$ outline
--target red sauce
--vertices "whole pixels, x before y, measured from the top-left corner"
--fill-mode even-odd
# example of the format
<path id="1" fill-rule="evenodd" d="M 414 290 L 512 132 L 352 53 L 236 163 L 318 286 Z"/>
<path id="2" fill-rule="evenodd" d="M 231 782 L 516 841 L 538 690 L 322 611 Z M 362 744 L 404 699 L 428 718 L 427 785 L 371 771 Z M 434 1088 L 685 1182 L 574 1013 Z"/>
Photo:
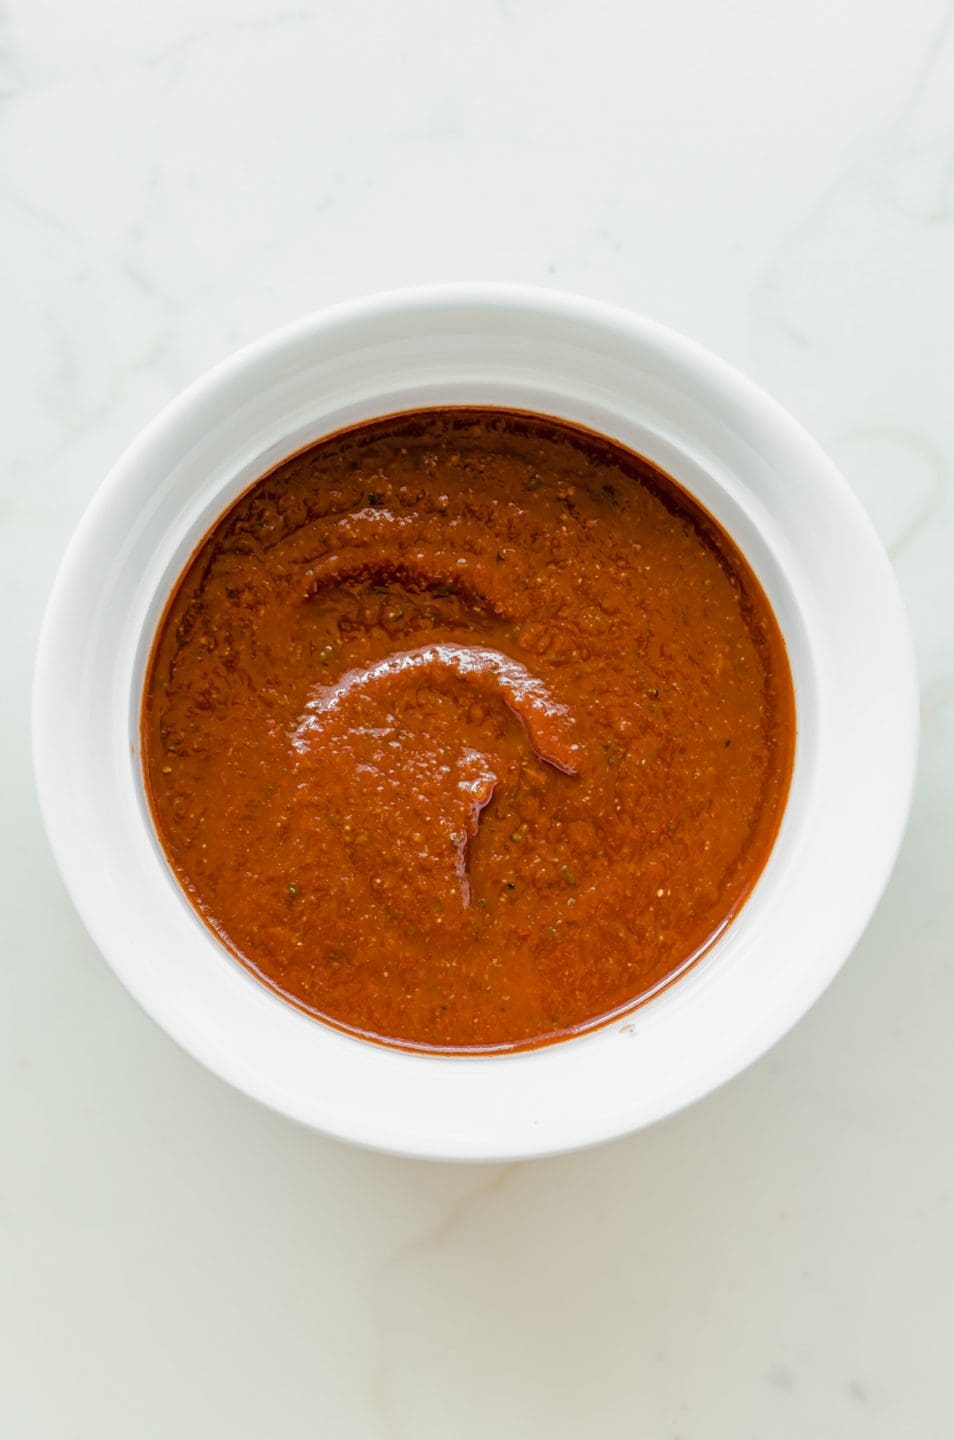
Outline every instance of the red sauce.
<path id="1" fill-rule="evenodd" d="M 495 410 L 453 409 L 406 413 L 335 435 L 291 458 L 252 487 L 214 526 L 185 570 L 160 625 L 147 673 L 142 720 L 144 771 L 154 822 L 169 862 L 195 908 L 239 961 L 294 1004 L 341 1028 L 391 1044 L 452 1050 L 528 1048 L 590 1027 L 632 1006 L 684 970 L 736 913 L 764 867 L 781 819 L 792 767 L 795 731 L 793 689 L 782 637 L 762 589 L 733 542 L 679 486 L 646 460 L 605 439 L 545 417 Z"/>

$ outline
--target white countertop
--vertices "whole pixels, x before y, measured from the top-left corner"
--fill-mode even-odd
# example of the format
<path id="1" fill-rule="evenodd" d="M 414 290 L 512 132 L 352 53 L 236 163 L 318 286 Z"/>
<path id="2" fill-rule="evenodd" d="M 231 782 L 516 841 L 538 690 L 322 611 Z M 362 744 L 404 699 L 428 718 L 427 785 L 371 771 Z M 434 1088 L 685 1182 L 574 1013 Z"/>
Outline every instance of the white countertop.
<path id="1" fill-rule="evenodd" d="M 8 0 L 0 31 L 0 232 L 3 238 L 0 458 L 4 684 L 0 721 L 3 965 L 0 975 L 0 1432 L 18 1440 L 261 1440 L 599 1436 L 603 1440 L 921 1440 L 952 1435 L 949 1372 L 954 1310 L 954 8 L 931 0 L 816 0 L 779 6 L 748 0 L 404 0 L 166 0 L 165 4 Z M 923 688 L 923 751 L 910 831 L 888 893 L 854 957 L 812 1014 L 765 1060 L 708 1101 L 651 1131 L 588 1153 L 523 1166 L 453 1168 L 363 1154 L 294 1127 L 214 1080 L 155 1029 L 107 971 L 70 908 L 44 840 L 33 792 L 28 731 L 29 683 L 41 607 L 68 534 L 118 451 L 169 396 L 238 343 L 325 302 L 410 281 L 496 277 L 548 283 L 624 303 L 688 332 L 752 374 L 818 435 L 864 500 L 892 556 L 914 624 Z"/>

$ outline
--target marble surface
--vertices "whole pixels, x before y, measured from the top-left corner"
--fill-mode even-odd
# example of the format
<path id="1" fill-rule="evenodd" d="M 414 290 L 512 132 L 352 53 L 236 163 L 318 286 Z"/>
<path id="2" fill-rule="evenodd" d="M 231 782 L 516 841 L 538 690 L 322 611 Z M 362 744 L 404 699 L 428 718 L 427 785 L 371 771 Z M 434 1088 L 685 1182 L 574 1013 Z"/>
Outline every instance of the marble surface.
<path id="1" fill-rule="evenodd" d="M 479 1437 L 600 1436 L 612 1440 L 891 1440 L 951 1435 L 949 1365 L 954 1310 L 954 403 L 954 6 L 933 0 L 804 0 L 799 5 L 707 0 L 404 0 L 7 1 L 0 11 L 0 234 L 3 240 L 0 525 L 3 645 L 0 1067 L 0 1433 L 25 1440 Z M 923 751 L 911 825 L 891 887 L 850 964 L 809 1017 L 764 1061 L 712 1098 L 654 1130 L 588 1153 L 523 1166 L 456 1168 L 379 1158 L 306 1133 L 229 1091 L 156 1031 L 107 971 L 76 919 L 49 856 L 34 800 L 28 734 L 29 682 L 42 603 L 70 531 L 109 463 L 166 398 L 233 346 L 314 306 L 399 282 L 503 277 L 559 285 L 624 303 L 689 332 L 752 374 L 818 434 L 864 500 L 892 556 L 913 621 L 923 686 Z"/>

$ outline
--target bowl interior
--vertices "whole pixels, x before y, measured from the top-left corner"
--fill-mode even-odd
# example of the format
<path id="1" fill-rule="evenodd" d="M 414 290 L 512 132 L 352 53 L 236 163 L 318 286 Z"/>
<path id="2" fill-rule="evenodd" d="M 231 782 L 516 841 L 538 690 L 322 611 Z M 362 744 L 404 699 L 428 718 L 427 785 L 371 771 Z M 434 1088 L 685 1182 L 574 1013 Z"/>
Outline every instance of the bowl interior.
<path id="1" fill-rule="evenodd" d="M 55 849 L 77 905 L 107 958 L 144 1007 L 190 1051 L 243 1089 L 292 1116 L 344 1137 L 408 1153 L 489 1158 L 540 1153 L 584 1144 L 646 1124 L 729 1078 L 783 1033 L 825 987 L 866 921 L 894 857 L 910 790 L 915 733 L 910 648 L 891 571 L 863 512 L 816 446 L 766 397 L 712 357 L 658 327 L 589 303 L 533 293 L 467 289 L 388 297 L 313 317 L 240 353 L 172 403 L 123 457 L 94 501 L 67 556 L 50 604 L 36 675 L 35 736 L 41 799 Z M 626 1018 L 541 1051 L 469 1058 L 405 1054 L 349 1037 L 303 1015 L 261 985 L 224 951 L 188 904 L 159 850 L 145 802 L 138 753 L 139 710 L 148 651 L 165 601 L 197 543 L 235 496 L 286 455 L 341 427 L 397 411 L 441 404 L 488 404 L 538 411 L 586 425 L 648 456 L 693 493 L 738 543 L 766 590 L 785 636 L 796 692 L 798 739 L 791 791 L 779 837 L 758 885 L 738 916 L 692 970 Z"/>

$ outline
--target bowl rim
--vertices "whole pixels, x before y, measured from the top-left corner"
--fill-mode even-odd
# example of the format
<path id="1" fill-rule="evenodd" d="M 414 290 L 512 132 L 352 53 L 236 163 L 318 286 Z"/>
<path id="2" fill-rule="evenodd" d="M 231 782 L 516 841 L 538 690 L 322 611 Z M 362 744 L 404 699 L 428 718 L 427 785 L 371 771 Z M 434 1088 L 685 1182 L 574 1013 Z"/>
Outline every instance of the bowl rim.
<path id="1" fill-rule="evenodd" d="M 894 865 L 910 807 L 917 757 L 918 729 L 917 675 L 912 641 L 895 576 L 872 523 L 857 497 L 824 453 L 784 409 L 752 381 L 698 343 L 656 322 L 605 302 L 542 287 L 484 282 L 462 282 L 388 290 L 312 312 L 247 344 L 205 372 L 171 400 L 126 448 L 93 496 L 68 545 L 55 578 L 42 623 L 34 674 L 32 731 L 35 772 L 41 811 L 54 856 L 77 911 L 102 954 L 139 1003 L 183 1048 L 247 1094 L 301 1122 L 359 1144 L 404 1155 L 485 1160 L 533 1156 L 583 1148 L 672 1114 L 734 1077 L 778 1041 L 812 1005 L 834 977 L 866 927 Z M 675 1090 L 652 1117 L 627 1125 L 593 1123 L 585 1134 L 575 1133 L 559 1143 L 526 1135 L 521 1143 L 478 1147 L 436 1135 L 431 1145 L 411 1144 L 371 1119 L 362 1127 L 314 1118 L 307 1107 L 256 1083 L 222 1053 L 197 1045 L 132 977 L 107 923 L 88 893 L 77 852 L 77 838 L 58 791 L 51 756 L 56 740 L 58 650 L 69 627 L 78 572 L 89 565 L 98 529 L 157 439 L 186 425 L 194 408 L 304 340 L 385 317 L 432 315 L 477 305 L 529 318 L 535 315 L 616 333 L 651 350 L 664 350 L 704 385 L 731 395 L 786 443 L 810 455 L 844 517 L 868 549 L 892 632 L 884 638 L 894 682 L 892 778 L 881 823 L 876 859 L 868 865 L 866 894 L 815 981 L 798 1004 L 772 1016 L 755 1043 L 749 1043 L 722 1074 Z M 532 1050 L 521 1055 L 479 1057 L 478 1065 L 509 1063 L 544 1053 Z M 455 1057 L 429 1057 L 431 1063 L 458 1063 Z M 547 1053 L 559 1052 L 568 1042 L 560 1042 Z"/>

